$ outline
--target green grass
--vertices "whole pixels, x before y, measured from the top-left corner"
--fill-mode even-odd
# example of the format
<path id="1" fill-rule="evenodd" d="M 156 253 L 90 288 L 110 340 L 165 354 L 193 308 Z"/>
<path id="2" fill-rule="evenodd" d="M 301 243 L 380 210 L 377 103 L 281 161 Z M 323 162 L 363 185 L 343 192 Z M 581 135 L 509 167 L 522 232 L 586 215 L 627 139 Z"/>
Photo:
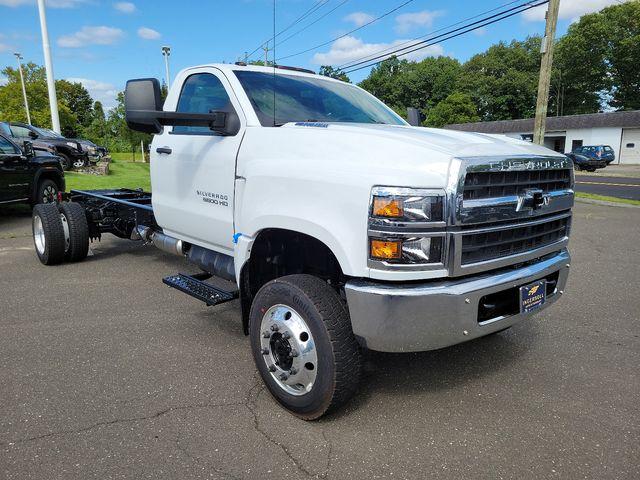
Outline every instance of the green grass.
<path id="1" fill-rule="evenodd" d="M 135 163 L 124 161 L 113 160 L 110 165 L 110 171 L 108 176 L 101 176 L 68 172 L 65 173 L 67 192 L 73 189 L 80 190 L 104 189 L 127 188 L 141 188 L 147 191 L 151 191 L 151 186 L 149 174 L 149 164 L 143 163 Z"/>
<path id="2" fill-rule="evenodd" d="M 636 200 L 613 197 L 600 195 L 581 192 L 576 192 L 576 197 L 581 198 L 596 200 L 603 201 L 618 203 L 640 206 L 640 201 Z"/>

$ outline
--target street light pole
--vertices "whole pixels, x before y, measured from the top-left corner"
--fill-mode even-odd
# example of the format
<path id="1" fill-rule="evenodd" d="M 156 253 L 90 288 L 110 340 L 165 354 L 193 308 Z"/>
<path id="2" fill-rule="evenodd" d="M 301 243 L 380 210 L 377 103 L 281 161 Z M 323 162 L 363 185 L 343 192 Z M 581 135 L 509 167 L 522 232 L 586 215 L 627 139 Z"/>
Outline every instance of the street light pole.
<path id="1" fill-rule="evenodd" d="M 17 52 L 13 54 L 16 56 L 18 64 L 23 96 L 25 109 L 26 113 L 27 121 L 28 124 L 31 124 L 31 121 L 29 108 L 26 90 L 24 78 L 21 61 L 23 58 L 20 53 Z"/>
<path id="2" fill-rule="evenodd" d="M 52 128 L 56 133 L 61 133 L 57 102 L 57 97 L 55 87 L 55 82 L 53 69 L 46 18 L 45 0 L 37 0 L 39 13 L 44 57 L 47 80 L 48 93 L 50 106 L 52 124 Z"/>
<path id="3" fill-rule="evenodd" d="M 161 48 L 162 52 L 165 62 L 165 77 L 167 88 L 168 90 L 170 86 L 169 59 L 168 61 L 171 52 L 171 48 L 168 46 L 162 46 Z"/>

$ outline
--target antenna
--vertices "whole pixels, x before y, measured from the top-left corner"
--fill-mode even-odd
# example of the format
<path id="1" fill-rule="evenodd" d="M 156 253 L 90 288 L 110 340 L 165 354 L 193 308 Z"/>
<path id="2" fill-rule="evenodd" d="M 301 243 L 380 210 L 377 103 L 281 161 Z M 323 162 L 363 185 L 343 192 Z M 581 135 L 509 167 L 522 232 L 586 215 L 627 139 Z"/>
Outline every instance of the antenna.
<path id="1" fill-rule="evenodd" d="M 273 57 L 272 65 L 273 69 L 273 79 L 272 83 L 273 99 L 273 126 L 276 127 L 276 1 L 278 0 L 273 0 L 273 45 L 272 49 Z"/>

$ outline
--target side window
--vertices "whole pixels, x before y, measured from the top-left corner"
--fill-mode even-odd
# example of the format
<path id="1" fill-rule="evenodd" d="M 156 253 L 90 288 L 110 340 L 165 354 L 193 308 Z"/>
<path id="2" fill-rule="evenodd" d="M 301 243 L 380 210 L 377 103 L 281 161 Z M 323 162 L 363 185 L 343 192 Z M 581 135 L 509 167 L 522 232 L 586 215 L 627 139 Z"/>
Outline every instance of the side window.
<path id="1" fill-rule="evenodd" d="M 190 75 L 184 83 L 178 102 L 177 108 L 176 112 L 187 113 L 210 113 L 216 111 L 229 111 L 233 108 L 231 104 L 230 99 L 224 87 L 219 78 L 212 74 L 206 73 Z M 207 127 L 179 126 L 175 126 L 172 131 L 173 134 L 207 134 L 209 135 L 216 134 Z"/>
<path id="2" fill-rule="evenodd" d="M 0 137 L 0 154 L 14 154 L 19 153 L 14 145 L 3 137 Z"/>
<path id="3" fill-rule="evenodd" d="M 13 126 L 10 127 L 14 137 L 29 137 L 29 134 L 30 130 L 24 127 L 11 125 Z"/>

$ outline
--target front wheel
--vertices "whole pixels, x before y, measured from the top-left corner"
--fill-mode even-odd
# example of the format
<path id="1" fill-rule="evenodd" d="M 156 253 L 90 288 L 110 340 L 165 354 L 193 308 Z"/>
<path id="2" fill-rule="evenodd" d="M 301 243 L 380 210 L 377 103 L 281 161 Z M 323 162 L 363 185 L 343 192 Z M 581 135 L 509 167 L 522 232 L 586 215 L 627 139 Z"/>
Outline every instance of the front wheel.
<path id="1" fill-rule="evenodd" d="M 306 420 L 315 420 L 344 404 L 358 389 L 361 371 L 361 353 L 352 331 L 346 304 L 334 289 L 319 278 L 309 275 L 290 275 L 270 281 L 261 288 L 253 301 L 250 314 L 250 340 L 255 363 L 262 378 L 273 397 L 283 406 L 295 415 Z"/>
<path id="2" fill-rule="evenodd" d="M 36 190 L 35 198 L 32 201 L 32 205 L 39 204 L 55 203 L 58 199 L 59 187 L 53 180 L 49 179 L 45 179 L 40 181 Z"/>

